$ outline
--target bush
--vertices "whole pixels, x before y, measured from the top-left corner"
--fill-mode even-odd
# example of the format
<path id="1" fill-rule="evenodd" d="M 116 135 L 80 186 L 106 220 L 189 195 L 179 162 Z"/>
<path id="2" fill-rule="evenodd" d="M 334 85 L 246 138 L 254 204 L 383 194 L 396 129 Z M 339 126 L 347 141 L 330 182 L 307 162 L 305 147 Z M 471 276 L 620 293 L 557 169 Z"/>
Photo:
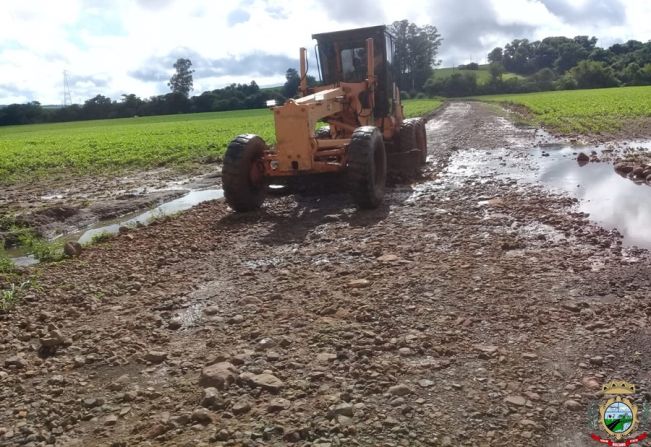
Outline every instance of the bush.
<path id="1" fill-rule="evenodd" d="M 406 100 L 411 99 L 411 98 L 408 92 L 402 91 L 400 93 L 400 97 L 402 101 Z"/>
<path id="2" fill-rule="evenodd" d="M 580 61 L 577 66 L 570 70 L 570 74 L 575 78 L 578 88 L 586 89 L 612 87 L 617 86 L 619 83 L 614 73 L 613 69 L 601 62 L 587 61 Z"/>

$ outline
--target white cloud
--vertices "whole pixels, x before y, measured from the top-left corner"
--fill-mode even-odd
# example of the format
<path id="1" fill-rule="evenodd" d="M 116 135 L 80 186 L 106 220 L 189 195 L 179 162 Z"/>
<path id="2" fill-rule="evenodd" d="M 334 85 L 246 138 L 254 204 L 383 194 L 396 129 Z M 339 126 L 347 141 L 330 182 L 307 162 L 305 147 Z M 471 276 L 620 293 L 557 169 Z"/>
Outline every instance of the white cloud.
<path id="1" fill-rule="evenodd" d="M 198 72 L 202 63 L 243 58 L 254 53 L 297 60 L 299 46 L 314 49 L 313 33 L 377 24 L 406 18 L 420 25 L 433 24 L 440 28 L 444 38 L 440 56 L 446 64 L 455 64 L 483 58 L 492 47 L 504 44 L 515 37 L 540 38 L 550 35 L 597 35 L 605 45 L 634 38 L 645 41 L 651 36 L 651 6 L 646 2 L 625 1 L 624 23 L 576 19 L 586 11 L 615 11 L 619 0 L 510 0 L 413 0 L 402 2 L 383 0 L 351 2 L 347 0 L 305 0 L 301 2 L 286 0 L 242 0 L 238 2 L 213 2 L 198 0 L 143 0 L 133 1 L 67 0 L 63 1 L 31 0 L 27 2 L 3 2 L 3 12 L 0 16 L 0 104 L 36 100 L 46 103 L 60 103 L 62 99 L 62 73 L 65 68 L 82 80 L 71 84 L 74 101 L 81 101 L 100 93 L 116 99 L 123 93 L 134 93 L 144 97 L 165 92 L 167 79 L 146 82 L 131 75 L 136 71 L 148 68 L 149 61 L 160 60 L 186 47 L 199 57 L 193 61 Z M 283 70 L 275 75 L 233 74 L 195 79 L 195 92 L 217 88 L 232 82 L 249 82 L 254 78 L 261 86 L 283 82 Z M 171 63 L 163 72 L 168 78 L 172 70 Z M 260 58 L 260 64 L 265 64 L 268 59 Z"/>

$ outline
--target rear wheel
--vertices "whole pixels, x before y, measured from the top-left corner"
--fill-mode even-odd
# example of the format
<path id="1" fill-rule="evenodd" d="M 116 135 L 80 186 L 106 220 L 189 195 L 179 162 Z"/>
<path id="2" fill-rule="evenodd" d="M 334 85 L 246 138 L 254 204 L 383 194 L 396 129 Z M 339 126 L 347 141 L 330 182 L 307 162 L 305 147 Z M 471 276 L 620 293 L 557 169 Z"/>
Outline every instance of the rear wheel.
<path id="1" fill-rule="evenodd" d="M 409 152 L 414 150 L 418 150 L 418 161 L 420 165 L 424 165 L 426 163 L 427 153 L 427 147 L 424 121 L 420 118 L 413 118 L 404 120 L 400 128 L 399 137 L 399 146 L 401 152 Z"/>
<path id="2" fill-rule="evenodd" d="M 386 179 L 386 152 L 382 134 L 378 128 L 371 126 L 364 126 L 356 129 L 353 134 L 348 149 L 348 163 L 347 172 L 348 184 L 351 194 L 360 208 L 370 209 L 377 208 L 383 201 Z"/>
<path id="3" fill-rule="evenodd" d="M 421 118 L 417 124 L 415 131 L 416 137 L 416 145 L 420 152 L 420 160 L 422 165 L 425 165 L 427 161 L 427 157 L 428 153 L 426 131 L 425 127 L 425 123 Z"/>
<path id="4" fill-rule="evenodd" d="M 245 134 L 237 137 L 231 141 L 225 153 L 222 174 L 222 179 L 225 199 L 229 206 L 238 212 L 246 212 L 260 208 L 265 198 L 266 187 L 264 181 L 264 172 L 263 155 L 267 146 L 260 137 L 250 134 Z"/>

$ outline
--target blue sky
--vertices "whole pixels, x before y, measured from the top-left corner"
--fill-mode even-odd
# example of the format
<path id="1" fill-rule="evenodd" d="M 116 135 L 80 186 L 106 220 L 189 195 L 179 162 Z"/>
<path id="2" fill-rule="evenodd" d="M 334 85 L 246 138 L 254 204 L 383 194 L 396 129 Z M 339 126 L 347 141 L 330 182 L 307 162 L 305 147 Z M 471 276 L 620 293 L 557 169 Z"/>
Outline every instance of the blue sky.
<path id="1" fill-rule="evenodd" d="M 432 24 L 438 27 L 444 39 L 440 56 L 444 66 L 482 60 L 490 49 L 516 38 L 537 39 L 552 35 L 595 35 L 603 45 L 634 39 L 645 41 L 651 39 L 651 3 L 640 1 L 618 0 L 407 0 L 400 2 L 392 0 L 304 0 L 300 2 L 287 0 L 246 0 L 226 2 L 191 0 L 32 0 L 20 2 L 5 0 L 0 15 L 0 104 L 37 100 L 45 104 L 61 104 L 63 69 L 69 72 L 73 101 L 81 102 L 99 93 L 118 100 L 122 94 L 133 93 L 145 97 L 168 92 L 167 84 L 175 57 L 190 57 L 195 69 L 195 94 L 235 82 L 249 82 L 254 79 L 262 86 L 283 83 L 285 70 L 296 63 L 299 46 L 314 47 L 310 37 L 313 33 L 388 23 L 406 18 L 420 25 Z"/>

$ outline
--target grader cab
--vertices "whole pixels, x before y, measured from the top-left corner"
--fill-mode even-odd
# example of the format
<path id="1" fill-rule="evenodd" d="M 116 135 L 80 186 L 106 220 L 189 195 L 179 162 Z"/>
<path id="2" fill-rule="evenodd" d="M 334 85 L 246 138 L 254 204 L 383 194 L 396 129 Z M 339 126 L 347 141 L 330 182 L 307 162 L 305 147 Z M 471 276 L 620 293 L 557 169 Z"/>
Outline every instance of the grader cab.
<path id="1" fill-rule="evenodd" d="M 264 200 L 268 185 L 285 183 L 296 176 L 341 173 L 353 198 L 360 208 L 377 208 L 383 200 L 387 175 L 387 165 L 409 170 L 426 163 L 427 151 L 424 121 L 420 119 L 405 119 L 395 78 L 394 55 L 394 39 L 384 26 L 372 27 L 312 35 L 317 42 L 318 67 L 323 81 L 322 85 L 311 88 L 307 86 L 307 49 L 300 49 L 300 75 L 299 98 L 287 100 L 282 106 L 271 106 L 275 121 L 276 143 L 268 146 L 259 136 L 248 134 L 238 136 L 229 144 L 224 159 L 222 180 L 226 201 L 235 211 L 244 212 L 259 208 Z"/>

